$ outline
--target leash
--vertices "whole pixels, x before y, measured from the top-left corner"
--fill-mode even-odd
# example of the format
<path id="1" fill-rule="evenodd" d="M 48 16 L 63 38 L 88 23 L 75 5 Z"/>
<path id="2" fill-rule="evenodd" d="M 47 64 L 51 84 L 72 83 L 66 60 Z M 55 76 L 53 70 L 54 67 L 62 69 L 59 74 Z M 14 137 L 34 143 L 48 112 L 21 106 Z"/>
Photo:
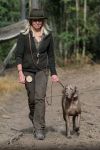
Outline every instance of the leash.
<path id="1" fill-rule="evenodd" d="M 52 94 L 52 90 L 53 82 L 51 84 L 51 94 L 50 99 L 51 97 L 50 102 L 50 104 L 47 99 L 48 98 L 50 98 L 46 96 L 46 99 L 45 97 L 47 104 L 51 106 L 52 104 L 52 96 L 53 98 Z"/>
<path id="2" fill-rule="evenodd" d="M 52 91 L 53 87 L 53 81 L 51 84 L 51 94 L 50 99 L 51 97 L 50 102 L 50 104 L 47 99 L 48 98 L 50 97 L 46 97 L 46 100 L 47 104 L 51 106 L 52 104 L 52 98 L 57 96 L 61 96 L 63 95 L 58 95 L 54 96 L 52 95 L 53 91 L 52 93 L 53 89 Z M 61 81 L 58 81 L 59 84 L 64 88 L 65 87 Z"/>
<path id="3" fill-rule="evenodd" d="M 64 89 L 65 87 L 61 81 L 58 81 L 59 85 L 60 84 Z"/>
<path id="4" fill-rule="evenodd" d="M 52 91 L 53 87 L 53 83 L 52 81 L 51 88 L 51 96 L 46 97 L 46 101 L 48 105 L 52 105 L 52 101 L 53 97 L 54 97 L 63 96 L 61 95 L 57 95 L 53 96 L 52 93 L 53 89 Z M 83 94 L 85 92 L 90 92 L 96 90 L 94 91 L 99 90 L 100 90 L 100 88 L 96 88 L 98 89 L 92 89 L 85 91 L 84 91 L 79 94 Z M 60 81 L 58 81 L 59 85 L 61 85 L 62 88 L 65 88 L 64 84 Z M 51 98 L 50 103 L 48 102 L 47 98 Z"/>

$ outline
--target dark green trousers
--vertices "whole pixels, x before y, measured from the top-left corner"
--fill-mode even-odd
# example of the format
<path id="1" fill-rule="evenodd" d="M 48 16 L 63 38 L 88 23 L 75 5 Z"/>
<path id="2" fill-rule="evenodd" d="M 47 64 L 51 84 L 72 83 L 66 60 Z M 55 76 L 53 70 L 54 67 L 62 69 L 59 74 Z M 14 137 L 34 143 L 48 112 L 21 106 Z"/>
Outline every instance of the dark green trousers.
<path id="1" fill-rule="evenodd" d="M 26 73 L 24 73 L 26 77 L 29 76 L 33 77 L 32 78 L 32 82 L 28 82 L 26 81 L 25 85 L 27 92 L 28 97 L 29 111 L 30 109 L 29 117 L 33 123 L 35 130 L 42 129 L 46 128 L 45 127 L 45 99 L 47 86 L 48 76 L 48 71 L 39 71 L 35 73 L 24 72 Z"/>

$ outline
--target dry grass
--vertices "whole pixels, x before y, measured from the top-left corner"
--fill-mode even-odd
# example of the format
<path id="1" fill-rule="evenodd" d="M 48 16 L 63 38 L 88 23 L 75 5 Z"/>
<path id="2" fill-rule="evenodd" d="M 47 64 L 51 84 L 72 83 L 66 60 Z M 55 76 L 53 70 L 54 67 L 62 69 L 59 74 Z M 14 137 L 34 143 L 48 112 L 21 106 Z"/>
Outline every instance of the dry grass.
<path id="1" fill-rule="evenodd" d="M 17 91 L 21 91 L 23 88 L 24 87 L 20 84 L 18 82 L 17 75 L 16 77 L 14 73 L 13 75 L 13 71 L 12 74 L 8 74 L 3 77 L 0 77 L 0 95 L 3 95 L 9 93 L 13 93 Z"/>

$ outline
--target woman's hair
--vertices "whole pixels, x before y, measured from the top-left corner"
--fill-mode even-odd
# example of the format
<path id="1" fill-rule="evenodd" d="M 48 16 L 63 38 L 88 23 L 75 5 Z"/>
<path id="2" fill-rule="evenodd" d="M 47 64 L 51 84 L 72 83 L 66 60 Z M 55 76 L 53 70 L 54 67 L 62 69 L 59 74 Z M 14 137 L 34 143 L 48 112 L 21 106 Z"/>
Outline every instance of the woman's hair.
<path id="1" fill-rule="evenodd" d="M 21 31 L 22 34 L 24 35 L 28 34 L 31 28 L 32 21 L 31 19 L 31 22 L 27 21 L 27 22 L 24 29 L 22 30 Z M 46 32 L 51 32 L 52 31 L 50 27 L 49 26 L 45 20 L 43 23 L 44 28 L 48 31 Z"/>

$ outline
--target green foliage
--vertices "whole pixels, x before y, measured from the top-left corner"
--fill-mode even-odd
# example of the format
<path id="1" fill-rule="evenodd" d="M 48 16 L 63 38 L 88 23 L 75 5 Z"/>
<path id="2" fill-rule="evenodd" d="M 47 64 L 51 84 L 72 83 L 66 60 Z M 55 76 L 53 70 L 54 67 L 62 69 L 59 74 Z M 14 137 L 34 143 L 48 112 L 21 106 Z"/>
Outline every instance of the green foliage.
<path id="1" fill-rule="evenodd" d="M 3 27 L 18 21 L 20 16 L 20 5 L 19 0 L 9 0 L 11 1 L 7 0 L 0 0 L 0 27 Z"/>
<path id="2" fill-rule="evenodd" d="M 9 0 L 11 1 L 7 0 L 0 0 L 0 27 L 3 27 L 11 24 L 18 21 L 20 17 L 20 10 L 19 12 L 20 8 L 20 4 L 19 2 L 21 1 L 17 0 Z M 9 51 L 12 47 L 13 43 L 13 41 L 6 41 L 8 42 L 0 43 L 0 63 L 4 60 L 7 55 Z"/>
<path id="3" fill-rule="evenodd" d="M 75 39 L 75 35 L 73 33 L 63 32 L 59 35 L 58 34 L 59 39 L 64 42 L 66 47 L 70 47 L 73 43 L 74 44 Z"/>
<path id="4" fill-rule="evenodd" d="M 12 47 L 14 43 L 14 41 L 8 41 L 10 42 L 5 42 L 0 44 L 0 64 L 3 60 L 4 62 L 4 60 L 9 52 L 9 51 Z"/>
<path id="5" fill-rule="evenodd" d="M 58 59 L 60 63 L 62 58 L 65 64 L 68 60 L 69 59 L 73 61 L 76 60 L 76 52 L 79 57 L 80 62 L 83 58 L 82 54 L 84 49 L 83 46 L 84 41 L 85 43 L 85 54 L 84 58 L 86 59 L 90 57 L 90 59 L 97 58 L 97 56 L 98 56 L 100 60 L 100 0 L 87 0 L 87 9 L 86 20 L 86 24 L 84 24 L 84 4 L 85 0 L 79 0 L 79 11 L 78 18 L 75 16 L 77 16 L 76 5 L 76 0 L 47 0 L 42 0 L 44 5 L 44 8 L 47 13 L 49 19 L 48 20 L 48 24 L 49 22 L 52 26 L 54 33 L 55 40 L 56 44 L 55 48 L 57 51 L 56 50 L 56 55 L 60 57 L 56 59 Z M 0 27 L 6 26 L 13 23 L 18 21 L 20 18 L 20 0 L 9 0 L 11 1 L 5 0 L 0 0 Z M 14 42 L 8 42 L 6 43 L 2 43 L 0 46 L 0 61 L 4 60 L 4 59 L 7 54 L 13 43 Z M 26 0 L 27 14 L 28 14 L 29 7 L 28 9 L 29 3 L 29 2 L 30 1 Z M 79 32 L 77 37 L 77 27 Z M 60 44 L 62 44 L 62 46 L 60 49 Z"/>

